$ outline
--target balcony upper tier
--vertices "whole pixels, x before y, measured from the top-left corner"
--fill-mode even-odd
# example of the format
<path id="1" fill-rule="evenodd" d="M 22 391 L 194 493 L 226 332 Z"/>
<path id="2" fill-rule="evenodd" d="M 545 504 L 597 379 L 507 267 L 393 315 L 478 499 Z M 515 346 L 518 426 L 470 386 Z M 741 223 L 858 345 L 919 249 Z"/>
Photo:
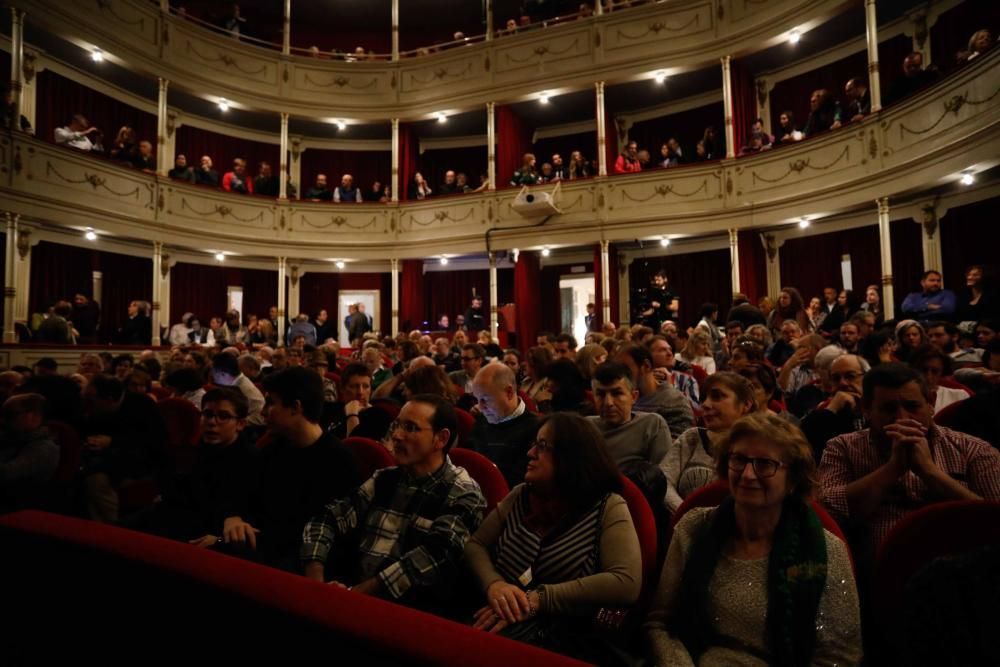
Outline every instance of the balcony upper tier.
<path id="1" fill-rule="evenodd" d="M 956 179 L 965 170 L 983 171 L 1000 163 L 1000 49 L 996 49 L 934 87 L 864 121 L 796 144 L 741 159 L 563 183 L 555 203 L 563 212 L 539 226 L 540 218 L 526 219 L 511 208 L 518 191 L 513 189 L 395 204 L 334 204 L 276 200 L 201 188 L 125 168 L 17 133 L 0 136 L 0 188 L 5 210 L 42 223 L 98 230 L 128 238 L 163 241 L 190 248 L 225 247 L 233 252 L 257 256 L 287 255 L 313 259 L 348 253 L 357 258 L 422 257 L 443 252 L 483 252 L 488 230 L 492 249 L 645 238 L 661 235 L 707 235 L 733 228 L 766 227 L 868 207 L 874 212 L 874 199 L 910 195 Z"/>
<path id="2" fill-rule="evenodd" d="M 163 13 L 151 3 L 141 0 L 101 0 L 82 10 L 79 4 L 62 0 L 11 0 L 10 4 L 24 9 L 31 23 L 85 47 L 100 48 L 108 58 L 147 75 L 168 78 L 172 87 L 214 100 L 221 97 L 250 109 L 280 111 L 307 118 L 346 116 L 363 120 L 424 118 L 436 112 L 469 108 L 490 101 L 516 101 L 543 90 L 560 91 L 592 85 L 595 80 L 626 81 L 658 71 L 677 73 L 718 65 L 720 57 L 745 55 L 778 43 L 792 30 L 807 31 L 856 3 L 843 0 L 681 0 L 651 4 L 395 62 L 347 62 L 288 55 L 244 43 L 204 28 L 181 17 Z"/>

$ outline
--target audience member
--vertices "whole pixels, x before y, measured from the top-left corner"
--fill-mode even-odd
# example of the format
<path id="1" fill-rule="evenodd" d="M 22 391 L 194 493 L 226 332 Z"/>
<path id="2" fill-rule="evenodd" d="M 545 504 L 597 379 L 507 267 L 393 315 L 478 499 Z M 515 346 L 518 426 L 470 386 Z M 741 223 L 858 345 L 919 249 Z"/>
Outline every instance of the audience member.
<path id="1" fill-rule="evenodd" d="M 466 446 L 482 454 L 495 463 L 511 487 L 521 483 L 528 463 L 528 452 L 538 428 L 538 419 L 536 415 L 528 411 L 526 404 L 517 395 L 516 377 L 513 371 L 503 364 L 488 364 L 477 373 L 473 382 L 473 393 L 477 401 L 478 413 L 471 437 Z"/>
<path id="2" fill-rule="evenodd" d="M 233 161 L 233 168 L 223 176 L 222 184 L 222 188 L 227 191 L 242 194 L 254 194 L 254 185 L 253 181 L 246 173 L 246 161 L 241 158 L 235 158 Z"/>
<path id="3" fill-rule="evenodd" d="M 72 315 L 72 309 L 69 303 L 65 301 L 58 301 L 54 306 L 52 311 L 41 323 L 35 333 L 34 342 L 50 344 L 63 345 L 74 343 L 73 332 L 68 320 Z"/>
<path id="4" fill-rule="evenodd" d="M 856 77 L 852 77 L 845 85 L 845 95 L 848 101 L 846 117 L 849 122 L 858 122 L 871 113 L 871 101 L 867 84 L 862 78 Z"/>
<path id="5" fill-rule="evenodd" d="M 67 126 L 56 128 L 54 132 L 54 143 L 87 152 L 101 152 L 103 149 L 101 145 L 101 133 L 99 129 L 90 125 L 86 118 L 81 114 L 74 114 Z"/>
<path id="6" fill-rule="evenodd" d="M 247 424 L 251 427 L 262 427 L 265 423 L 264 409 L 265 405 L 265 398 L 259 389 L 240 370 L 238 360 L 234 355 L 223 352 L 212 357 L 212 380 L 215 385 L 225 387 L 232 387 L 240 391 L 247 400 L 248 404 Z"/>
<path id="7" fill-rule="evenodd" d="M 251 192 L 259 195 L 271 197 L 278 197 L 280 193 L 280 180 L 278 176 L 273 174 L 272 168 L 269 162 L 261 161 L 258 165 L 258 174 L 253 180 Z"/>
<path id="8" fill-rule="evenodd" d="M 967 269 L 965 274 L 966 284 L 958 296 L 955 321 L 962 323 L 967 322 L 975 322 L 1000 315 L 1000 302 L 995 291 L 987 281 L 983 267 L 979 265 L 972 265 Z"/>
<path id="9" fill-rule="evenodd" d="M 932 320 L 949 319 L 956 311 L 956 298 L 953 292 L 943 288 L 941 272 L 930 270 L 924 273 L 920 281 L 921 291 L 908 294 L 902 304 L 901 310 L 904 315 L 921 322 Z"/>
<path id="10" fill-rule="evenodd" d="M 7 398 L 2 405 L 3 422 L 0 429 L 0 513 L 27 508 L 41 501 L 41 495 L 45 484 L 52 479 L 59 463 L 60 451 L 46 427 L 47 400 L 44 396 L 34 393 L 23 393 Z"/>
<path id="11" fill-rule="evenodd" d="M 929 343 L 948 355 L 954 364 L 980 366 L 983 361 L 983 350 L 975 347 L 965 349 L 958 347 L 959 331 L 957 326 L 948 322 L 929 322 L 926 330 Z"/>
<path id="12" fill-rule="evenodd" d="M 989 50 L 996 45 L 996 41 L 992 31 L 988 29 L 982 29 L 975 32 L 970 38 L 967 49 L 956 54 L 956 60 L 959 65 L 966 64 Z"/>
<path id="13" fill-rule="evenodd" d="M 536 166 L 536 159 L 533 153 L 524 153 L 522 160 L 522 164 L 520 168 L 514 172 L 510 180 L 510 185 L 515 187 L 522 186 L 534 185 L 540 182 L 540 176 Z"/>
<path id="14" fill-rule="evenodd" d="M 614 164 L 613 168 L 613 172 L 617 174 L 632 173 L 641 171 L 641 167 L 638 160 L 638 149 L 636 141 L 629 141 L 624 152 L 619 155 Z"/>
<path id="15" fill-rule="evenodd" d="M 649 348 L 636 344 L 627 344 L 619 349 L 614 360 L 628 367 L 632 374 L 632 384 L 638 392 L 638 397 L 633 404 L 633 411 L 655 413 L 661 416 L 668 425 L 672 438 L 676 438 L 694 425 L 694 418 L 691 403 L 678 389 L 666 382 L 658 382 L 653 371 L 653 358 Z"/>
<path id="16" fill-rule="evenodd" d="M 821 132 L 840 128 L 842 120 L 842 111 L 838 101 L 825 89 L 816 89 L 810 97 L 810 113 L 803 131 L 804 137 L 809 137 Z"/>
<path id="17" fill-rule="evenodd" d="M 539 411 L 543 413 L 558 412 L 575 412 L 585 416 L 594 414 L 594 405 L 587 395 L 588 387 L 584 378 L 577 365 L 569 359 L 556 359 L 546 366 L 544 372 L 547 383 L 546 391 L 536 395 L 536 401 Z"/>
<path id="18" fill-rule="evenodd" d="M 868 427 L 867 415 L 863 410 L 862 397 L 864 376 L 872 369 L 867 361 L 861 357 L 853 354 L 845 354 L 835 359 L 831 364 L 827 382 L 829 398 L 805 415 L 801 422 L 801 428 L 812 448 L 815 460 L 820 461 L 828 441 L 835 437 L 856 432 Z"/>
<path id="19" fill-rule="evenodd" d="M 131 301 L 128 307 L 128 318 L 123 326 L 119 329 L 115 338 L 119 344 L 134 345 L 149 345 L 152 338 L 152 322 L 149 315 L 150 307 L 148 302 L 142 301 Z"/>
<path id="20" fill-rule="evenodd" d="M 353 177 L 351 174 L 343 174 L 340 185 L 333 190 L 333 202 L 354 202 L 361 203 L 363 199 L 361 190 L 353 184 Z"/>
<path id="21" fill-rule="evenodd" d="M 706 373 L 710 375 L 716 372 L 716 365 L 712 353 L 710 336 L 702 329 L 695 329 L 689 336 L 687 343 L 677 356 L 681 360 L 693 365 L 697 365 L 704 369 Z"/>
<path id="22" fill-rule="evenodd" d="M 953 362 L 950 356 L 934 345 L 924 345 L 914 350 L 909 360 L 909 365 L 920 373 L 923 377 L 929 393 L 929 399 L 935 414 L 953 403 L 967 399 L 971 394 L 967 390 L 954 387 L 942 386 L 941 380 L 951 376 L 953 372 Z"/>
<path id="23" fill-rule="evenodd" d="M 412 177 L 408 187 L 407 196 L 408 200 L 422 200 L 433 194 L 433 192 L 424 178 L 421 172 L 417 171 Z"/>
<path id="24" fill-rule="evenodd" d="M 555 359 L 568 359 L 575 362 L 577 351 L 577 342 L 574 335 L 563 333 L 555 337 L 553 344 L 553 355 Z"/>
<path id="25" fill-rule="evenodd" d="M 798 131 L 794 125 L 794 115 L 792 111 L 783 111 L 779 116 L 779 124 L 774 134 L 774 144 L 785 143 L 793 143 L 799 141 L 803 138 L 802 132 Z"/>
<path id="26" fill-rule="evenodd" d="M 205 155 L 200 158 L 199 168 L 195 172 L 195 183 L 199 185 L 204 185 L 214 187 L 218 187 L 220 184 L 219 175 L 217 171 L 213 169 L 213 162 L 210 156 Z"/>
<path id="27" fill-rule="evenodd" d="M 936 67 L 923 69 L 923 55 L 919 52 L 912 52 L 905 57 L 902 66 L 903 76 L 895 79 L 885 98 L 885 105 L 891 105 L 910 95 L 932 84 L 939 78 L 940 74 Z"/>
<path id="28" fill-rule="evenodd" d="M 520 389 L 526 395 L 537 403 L 542 399 L 543 395 L 548 397 L 548 392 L 546 388 L 546 369 L 553 359 L 551 348 L 544 345 L 529 348 L 525 361 L 524 377 L 521 384 Z"/>

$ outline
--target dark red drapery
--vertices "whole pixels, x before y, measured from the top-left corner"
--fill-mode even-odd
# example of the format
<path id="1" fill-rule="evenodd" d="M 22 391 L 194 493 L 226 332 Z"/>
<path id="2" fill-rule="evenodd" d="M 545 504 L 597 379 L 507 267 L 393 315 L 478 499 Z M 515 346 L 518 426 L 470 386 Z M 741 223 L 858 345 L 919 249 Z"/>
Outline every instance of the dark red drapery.
<path id="1" fill-rule="evenodd" d="M 205 326 L 211 317 L 224 315 L 228 303 L 228 286 L 239 286 L 243 288 L 243 319 L 252 314 L 265 318 L 271 306 L 277 305 L 278 288 L 276 271 L 243 268 L 228 266 L 195 264 L 179 262 L 171 268 L 170 311 L 172 321 L 177 323 L 185 312 L 193 312 Z"/>
<path id="2" fill-rule="evenodd" d="M 967 51 L 968 42 L 974 32 L 980 29 L 991 29 L 995 39 L 1000 25 L 1000 4 L 989 0 L 960 2 L 954 7 L 940 14 L 935 23 L 930 29 L 930 43 L 932 62 L 945 74 L 956 68 L 956 56 L 959 51 Z M 896 69 L 901 68 L 901 61 L 896 64 Z"/>
<path id="3" fill-rule="evenodd" d="M 504 105 L 496 106 L 497 144 L 496 160 L 497 168 L 497 188 L 509 187 L 510 180 L 516 170 L 520 168 L 524 154 L 531 144 L 532 131 L 510 106 Z"/>
<path id="4" fill-rule="evenodd" d="M 400 201 L 408 199 L 409 185 L 417 169 L 418 151 L 418 141 L 412 124 L 400 122 L 398 136 L 399 144 L 399 168 L 400 190 L 399 197 Z"/>
<path id="5" fill-rule="evenodd" d="M 534 344 L 541 325 L 542 301 L 543 294 L 540 288 L 542 282 L 538 255 L 533 252 L 524 252 L 519 255 L 514 271 L 514 301 L 516 305 L 516 333 L 518 347 L 523 355 Z M 547 312 L 556 312 L 558 318 L 558 308 L 546 308 Z M 556 293 L 558 296 L 558 278 L 556 284 Z"/>
<path id="6" fill-rule="evenodd" d="M 315 182 L 316 175 L 321 173 L 326 174 L 328 185 L 331 189 L 339 185 L 344 174 L 352 174 L 355 185 L 365 190 L 370 189 L 375 180 L 388 185 L 391 172 L 391 151 L 349 151 L 310 149 L 301 153 L 301 176 L 304 187 L 301 191 L 303 195 Z"/>
<path id="7" fill-rule="evenodd" d="M 424 292 L 423 283 L 424 278 L 423 269 L 423 260 L 417 259 L 408 259 L 402 261 L 402 270 L 400 290 L 400 329 L 405 332 L 418 328 L 422 328 L 425 318 Z"/>
<path id="8" fill-rule="evenodd" d="M 724 117 L 722 101 L 658 118 L 636 122 L 629 130 L 629 139 L 637 141 L 639 147 L 650 151 L 654 159 L 658 156 L 661 145 L 672 136 L 680 142 L 684 156 L 693 156 L 697 142 L 703 137 L 704 129 L 710 125 L 715 127 L 717 139 L 724 136 L 722 129 Z"/>
<path id="9" fill-rule="evenodd" d="M 731 302 L 732 288 L 730 252 L 727 248 L 694 253 L 678 254 L 633 261 L 629 269 L 630 285 L 635 288 L 650 285 L 654 273 L 663 268 L 667 273 L 670 290 L 679 297 L 680 312 L 679 317 L 680 323 L 686 327 L 697 322 L 701 305 L 707 302 L 717 303 L 721 313 L 728 312 Z"/>
<path id="10" fill-rule="evenodd" d="M 134 129 L 138 140 L 149 140 L 156 146 L 157 132 L 157 119 L 155 115 L 132 107 L 121 101 L 103 94 L 49 70 L 43 70 L 37 74 L 36 107 L 36 136 L 47 141 L 54 141 L 54 129 L 67 125 L 73 113 L 81 113 L 86 116 L 91 125 L 98 128 L 104 135 L 103 145 L 109 150 L 119 129 L 127 125 Z"/>
<path id="11" fill-rule="evenodd" d="M 965 286 L 964 273 L 969 265 L 980 264 L 987 268 L 987 276 L 996 279 L 996 270 L 1000 268 L 997 250 L 1000 245 L 1000 232 L 997 228 L 997 220 L 1000 215 L 1000 199 L 991 199 L 950 209 L 941 220 L 938 232 L 941 236 L 944 279 L 946 287 L 957 291 Z M 917 287 L 908 287 L 907 291 L 911 291 Z"/>
<path id="12" fill-rule="evenodd" d="M 265 161 L 270 163 L 274 173 L 278 173 L 280 164 L 280 145 L 260 142 L 229 136 L 187 125 L 181 125 L 176 131 L 175 152 L 186 156 L 188 164 L 197 167 L 202 156 L 207 155 L 212 159 L 214 168 L 219 172 L 220 176 L 232 168 L 232 161 L 236 158 L 242 158 L 247 161 L 247 168 L 252 177 L 257 174 L 260 162 Z"/>
<path id="13" fill-rule="evenodd" d="M 486 145 L 456 148 L 427 150 L 420 154 L 418 162 L 420 171 L 436 194 L 440 192 L 440 187 L 444 180 L 446 171 L 452 170 L 458 173 L 466 173 L 468 184 L 474 188 L 479 186 L 481 174 L 486 174 L 488 169 L 487 162 L 488 158 Z"/>
<path id="14" fill-rule="evenodd" d="M 753 75 L 745 68 L 741 62 L 734 60 L 731 64 L 730 76 L 733 100 L 733 112 L 735 153 L 739 154 L 740 148 L 748 145 L 751 133 L 751 127 L 757 116 L 757 102 Z"/>
<path id="15" fill-rule="evenodd" d="M 748 296 L 752 303 L 757 303 L 758 299 L 767 293 L 766 270 L 766 253 L 760 239 L 759 231 L 751 230 L 741 230 L 738 234 L 738 251 L 739 259 L 740 291 Z"/>
<path id="16" fill-rule="evenodd" d="M 797 287 L 806 301 L 815 296 L 821 296 L 825 287 L 843 288 L 841 265 L 842 255 L 849 254 L 851 258 L 853 289 L 860 302 L 867 284 L 880 284 L 881 269 L 880 244 L 877 225 L 856 228 L 809 236 L 787 239 L 780 249 L 780 269 L 782 285 Z"/>
<path id="17" fill-rule="evenodd" d="M 619 153 L 618 146 L 618 135 L 614 118 L 611 113 L 606 113 L 604 126 L 605 138 L 605 142 L 603 147 L 607 168 L 607 172 L 609 175 L 613 174 L 613 167 Z M 598 144 L 597 151 L 598 156 L 602 148 Z M 595 169 L 595 176 L 598 170 Z"/>
<path id="18" fill-rule="evenodd" d="M 532 149 L 540 164 L 544 162 L 550 162 L 553 153 L 559 153 L 563 159 L 568 169 L 570 154 L 575 150 L 580 150 L 586 160 L 594 160 L 596 165 L 596 154 L 592 147 L 596 145 L 596 129 L 586 132 L 545 138 L 537 140 L 533 145 Z"/>
<path id="19" fill-rule="evenodd" d="M 391 273 L 354 273 L 308 272 L 300 278 L 300 310 L 314 317 L 319 310 L 326 309 L 330 317 L 338 321 L 338 332 L 342 326 L 342 319 L 337 314 L 340 292 L 358 290 L 379 290 L 379 316 L 375 326 L 384 333 L 391 330 Z"/>
<path id="20" fill-rule="evenodd" d="M 917 288 L 923 269 L 922 230 L 911 218 L 891 221 L 890 225 L 892 270 L 896 311 L 897 314 L 901 312 L 901 305 L 908 292 Z M 881 281 L 877 280 L 875 284 L 881 285 Z"/>

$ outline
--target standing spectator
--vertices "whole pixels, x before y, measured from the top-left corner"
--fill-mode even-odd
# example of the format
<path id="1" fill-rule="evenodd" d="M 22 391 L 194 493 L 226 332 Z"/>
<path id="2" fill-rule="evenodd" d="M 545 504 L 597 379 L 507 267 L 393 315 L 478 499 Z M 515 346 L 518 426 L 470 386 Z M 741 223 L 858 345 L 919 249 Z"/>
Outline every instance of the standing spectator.
<path id="1" fill-rule="evenodd" d="M 135 300 L 130 302 L 128 309 L 128 318 L 123 326 L 118 331 L 116 340 L 119 344 L 134 345 L 149 345 L 152 339 L 152 322 L 149 315 L 150 308 L 148 302 Z"/>
<path id="2" fill-rule="evenodd" d="M 280 181 L 278 177 L 272 173 L 272 168 L 269 162 L 261 161 L 258 167 L 258 175 L 253 181 L 253 185 L 252 192 L 260 195 L 272 197 L 277 197 L 280 192 Z"/>
<path id="3" fill-rule="evenodd" d="M 167 174 L 169 178 L 177 180 L 184 181 L 191 183 L 196 183 L 196 176 L 194 170 L 187 165 L 186 155 L 182 154 L 178 154 L 175 158 L 175 166 Z"/>
<path id="4" fill-rule="evenodd" d="M 230 16 L 226 18 L 223 24 L 223 29 L 233 37 L 238 40 L 240 39 L 242 27 L 246 22 L 246 18 L 241 16 L 240 6 L 235 3 L 232 6 Z"/>
<path id="5" fill-rule="evenodd" d="M 875 325 L 880 327 L 884 320 L 884 312 L 881 301 L 881 294 L 877 285 L 869 285 L 866 289 L 865 302 L 860 305 L 860 310 L 870 313 L 875 316 Z"/>
<path id="6" fill-rule="evenodd" d="M 213 169 L 213 163 L 211 157 L 207 155 L 203 155 L 200 159 L 199 169 L 195 171 L 195 183 L 199 185 L 205 185 L 215 187 L 219 187 L 219 175 L 217 171 Z"/>
<path id="7" fill-rule="evenodd" d="M 802 133 L 795 128 L 794 123 L 794 115 L 792 111 L 784 111 L 779 116 L 779 126 L 775 132 L 774 137 L 774 143 L 792 143 L 802 139 Z"/>
<path id="8" fill-rule="evenodd" d="M 510 185 L 515 187 L 520 186 L 534 185 L 540 182 L 540 176 L 536 167 L 536 159 L 533 153 L 524 153 L 522 160 L 522 164 L 520 168 L 515 171 L 510 181 Z"/>
<path id="9" fill-rule="evenodd" d="M 54 143 L 87 152 L 95 151 L 100 153 L 103 149 L 100 144 L 101 131 L 97 128 L 90 126 L 86 118 L 81 114 L 74 114 L 67 126 L 54 129 Z"/>
<path id="10" fill-rule="evenodd" d="M 840 128 L 842 121 L 842 111 L 839 104 L 826 89 L 816 89 L 810 97 L 810 113 L 803 131 L 805 136 L 809 137 L 822 132 Z"/>
<path id="11" fill-rule="evenodd" d="M 629 141 L 624 152 L 620 154 L 616 160 L 612 171 L 617 174 L 632 173 L 641 171 L 641 166 L 638 159 L 638 149 L 636 141 Z"/>
<path id="12" fill-rule="evenodd" d="M 316 344 L 321 345 L 326 343 L 328 339 L 336 340 L 337 336 L 336 320 L 330 320 L 327 309 L 320 309 L 314 320 L 314 324 L 316 331 Z"/>
<path id="13" fill-rule="evenodd" d="M 353 312 L 350 313 L 347 319 L 346 325 L 351 345 L 353 345 L 358 341 L 360 341 L 369 330 L 369 322 L 365 313 L 361 311 L 361 304 L 354 304 Z"/>
<path id="14" fill-rule="evenodd" d="M 902 69 L 904 76 L 896 78 L 885 99 L 885 105 L 890 105 L 934 83 L 940 77 L 940 72 L 935 68 L 923 69 L 923 58 L 921 52 L 912 52 L 904 58 Z"/>
<path id="15" fill-rule="evenodd" d="M 956 322 L 976 322 L 997 316 L 1000 312 L 1000 300 L 991 285 L 987 282 L 983 267 L 979 265 L 972 265 L 965 272 L 966 285 L 958 296 Z"/>
<path id="16" fill-rule="evenodd" d="M 909 293 L 904 300 L 901 309 L 904 315 L 922 322 L 930 320 L 948 320 L 956 311 L 956 298 L 953 292 L 942 287 L 942 274 L 935 270 L 929 270 L 924 273 L 921 279 L 921 291 Z"/>
<path id="17" fill-rule="evenodd" d="M 303 337 L 306 345 L 314 346 L 317 345 L 317 330 L 315 326 L 310 323 L 307 313 L 299 313 L 294 322 L 289 329 L 288 336 L 288 341 L 293 341 L 299 337 Z"/>
<path id="18" fill-rule="evenodd" d="M 487 328 L 485 317 L 483 310 L 483 302 L 481 297 L 477 295 L 472 297 L 470 305 L 465 312 L 464 317 L 467 330 L 472 331 L 479 331 Z"/>
<path id="19" fill-rule="evenodd" d="M 133 162 L 137 153 L 137 144 L 134 129 L 128 126 L 123 126 L 119 130 L 113 143 L 110 149 L 109 156 L 113 159 L 119 162 L 131 165 Z"/>
<path id="20" fill-rule="evenodd" d="M 871 101 L 868 89 L 867 84 L 864 80 L 858 77 L 854 77 L 849 79 L 845 86 L 845 96 L 849 100 L 846 117 L 848 118 L 848 122 L 858 122 L 871 113 Z"/>
<path id="21" fill-rule="evenodd" d="M 824 319 L 819 331 L 825 337 L 835 337 L 844 323 L 849 321 L 851 317 L 859 308 L 853 293 L 851 290 L 841 290 L 837 295 L 835 303 L 829 313 Z"/>
<path id="22" fill-rule="evenodd" d="M 421 172 L 417 171 L 414 174 L 408 186 L 407 197 L 410 200 L 422 200 L 431 195 L 433 192 L 424 178 Z"/>
<path id="23" fill-rule="evenodd" d="M 793 287 L 783 287 L 779 295 L 777 308 L 771 312 L 768 318 L 768 327 L 776 339 L 781 332 L 783 323 L 788 320 L 794 320 L 798 325 L 802 332 L 810 332 L 812 328 L 810 319 L 805 310 L 802 297 L 799 291 Z"/>
<path id="24" fill-rule="evenodd" d="M 570 181 L 580 178 L 588 178 L 592 176 L 591 165 L 582 155 L 581 151 L 572 151 L 570 158 L 569 168 L 568 172 Z"/>
<path id="25" fill-rule="evenodd" d="M 322 173 L 316 175 L 315 179 L 314 186 L 305 193 L 304 198 L 310 201 L 333 201 L 333 194 L 329 189 L 327 183 L 327 176 Z"/>
<path id="26" fill-rule="evenodd" d="M 246 162 L 241 158 L 237 158 L 233 160 L 233 167 L 232 171 L 226 173 L 223 178 L 222 184 L 223 190 L 241 194 L 253 194 L 254 190 L 253 185 L 253 180 L 249 178 L 246 172 Z"/>
<path id="27" fill-rule="evenodd" d="M 77 342 L 83 344 L 93 344 L 97 342 L 97 336 L 100 320 L 100 307 L 98 303 L 90 298 L 89 292 L 78 290 L 74 295 L 71 320 L 77 333 Z"/>
<path id="28" fill-rule="evenodd" d="M 344 174 L 340 184 L 333 192 L 333 201 L 338 202 L 354 202 L 361 203 L 363 200 L 361 190 L 354 185 L 352 174 Z"/>

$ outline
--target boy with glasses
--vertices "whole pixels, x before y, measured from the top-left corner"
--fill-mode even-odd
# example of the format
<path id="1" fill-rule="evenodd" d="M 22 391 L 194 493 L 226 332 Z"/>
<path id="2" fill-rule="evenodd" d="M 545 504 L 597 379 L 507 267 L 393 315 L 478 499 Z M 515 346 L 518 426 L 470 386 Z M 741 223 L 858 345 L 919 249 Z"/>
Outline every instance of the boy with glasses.
<path id="1" fill-rule="evenodd" d="M 390 429 L 391 447 L 398 466 L 379 470 L 355 492 L 323 508 L 304 528 L 300 555 L 306 576 L 319 581 L 329 581 L 327 566 L 334 547 L 349 560 L 329 569 L 335 584 L 350 583 L 353 590 L 441 614 L 452 607 L 466 540 L 479 527 L 486 504 L 479 486 L 464 469 L 453 466 L 446 455 L 456 440 L 458 423 L 453 406 L 438 395 L 421 394 L 406 402 Z M 347 545 L 358 545 L 352 549 L 342 549 Z"/>

